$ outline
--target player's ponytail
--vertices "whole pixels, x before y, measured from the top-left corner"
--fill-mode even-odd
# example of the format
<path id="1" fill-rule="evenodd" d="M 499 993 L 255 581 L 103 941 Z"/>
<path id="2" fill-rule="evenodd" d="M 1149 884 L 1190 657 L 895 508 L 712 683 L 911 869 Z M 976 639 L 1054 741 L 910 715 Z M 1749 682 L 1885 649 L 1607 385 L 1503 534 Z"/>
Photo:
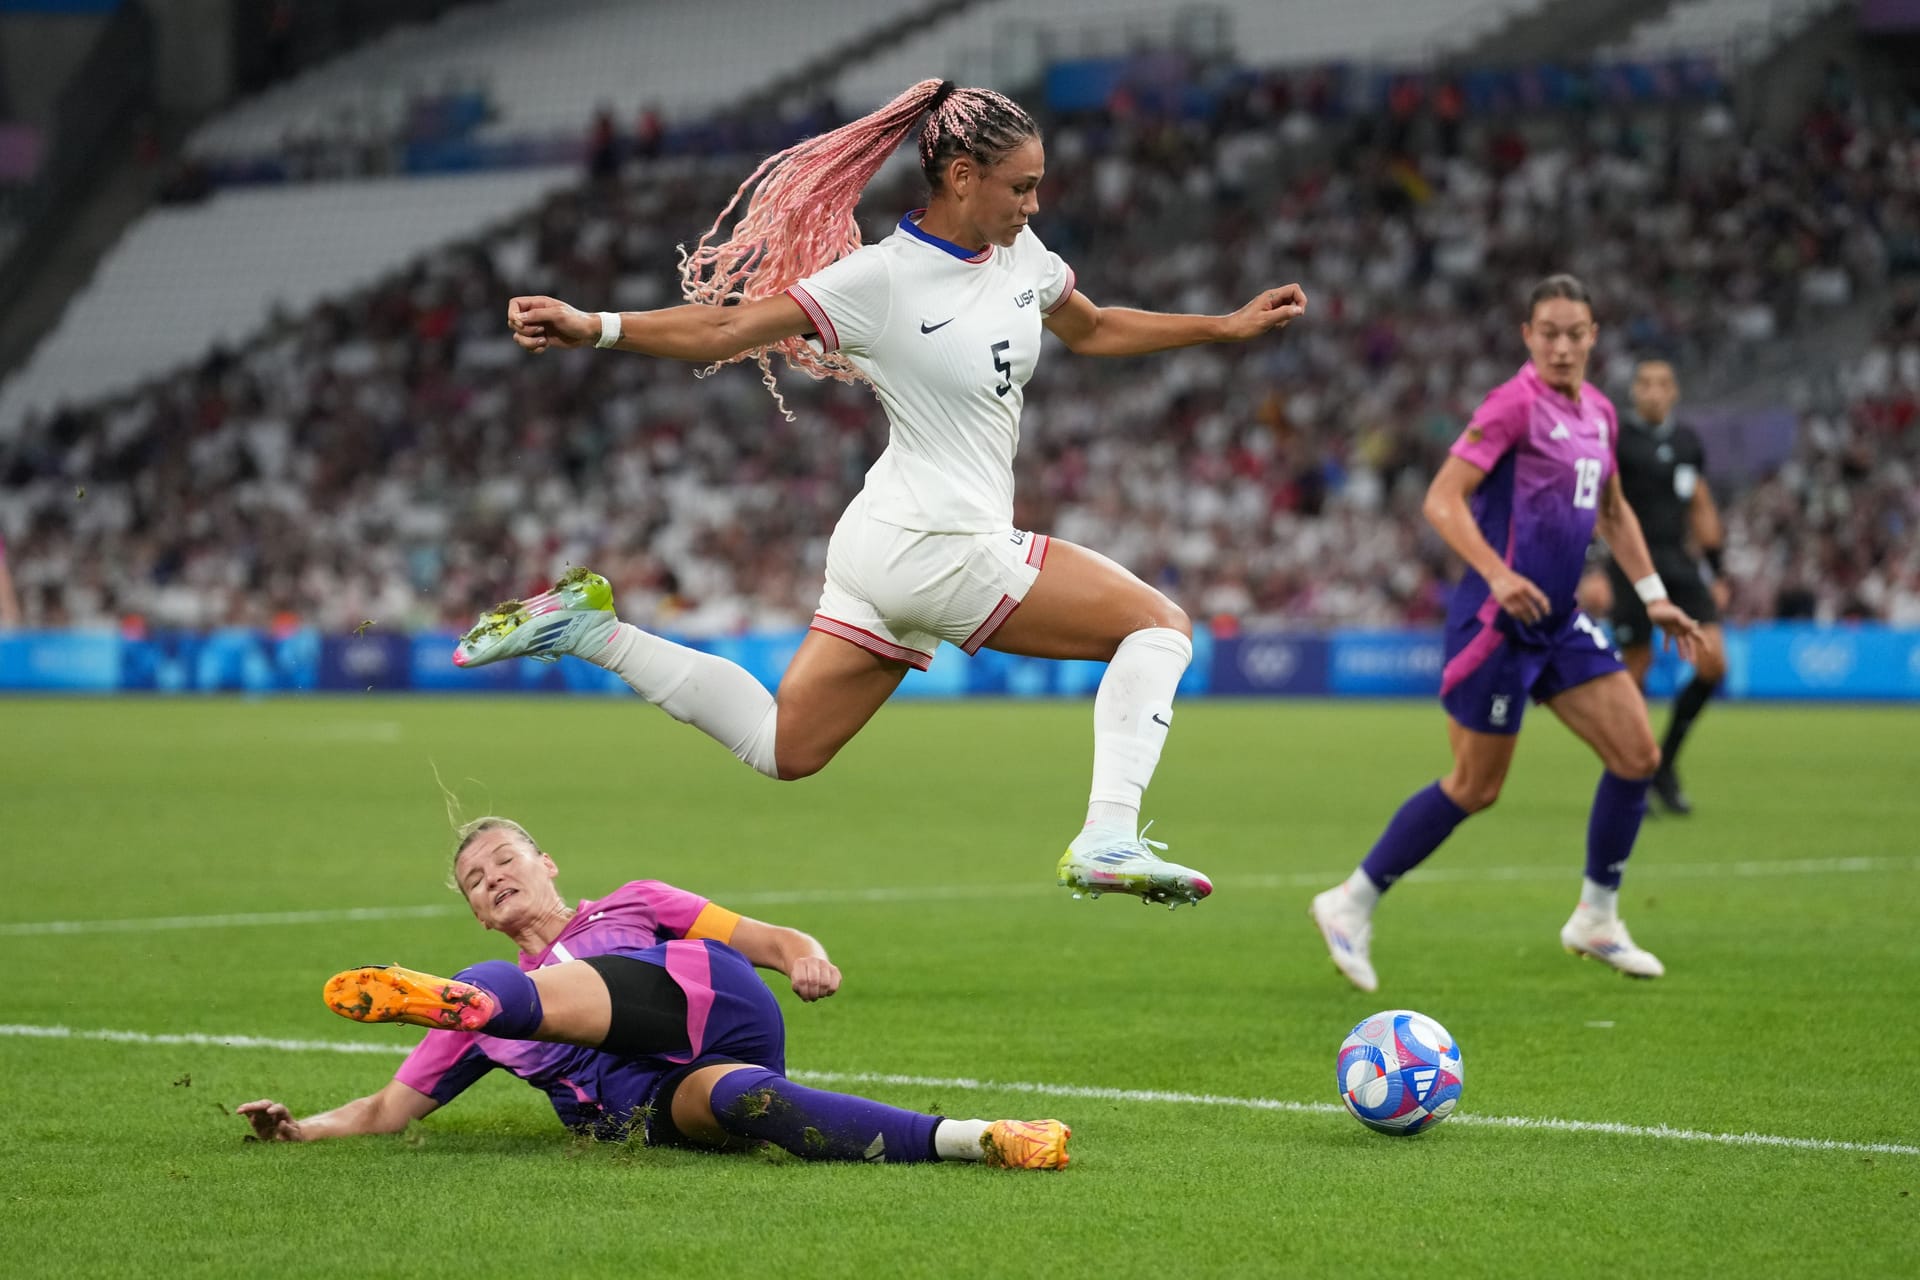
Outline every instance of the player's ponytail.
<path id="1" fill-rule="evenodd" d="M 998 93 L 930 79 L 919 82 L 876 111 L 822 135 L 804 140 L 764 160 L 739 188 L 691 252 L 682 247 L 680 269 L 683 295 L 690 304 L 725 305 L 775 296 L 861 246 L 862 236 L 853 212 L 866 185 L 924 118 L 919 144 L 922 167 L 937 192 L 944 163 L 965 151 L 989 165 L 1038 131 L 1026 112 Z M 769 360 L 777 351 L 791 367 L 817 378 L 855 381 L 861 376 L 842 352 L 819 353 L 798 337 L 741 353 L 704 370 L 751 357 L 761 367 L 764 382 L 786 412 Z M 728 233 L 722 228 L 744 199 L 747 206 Z"/>

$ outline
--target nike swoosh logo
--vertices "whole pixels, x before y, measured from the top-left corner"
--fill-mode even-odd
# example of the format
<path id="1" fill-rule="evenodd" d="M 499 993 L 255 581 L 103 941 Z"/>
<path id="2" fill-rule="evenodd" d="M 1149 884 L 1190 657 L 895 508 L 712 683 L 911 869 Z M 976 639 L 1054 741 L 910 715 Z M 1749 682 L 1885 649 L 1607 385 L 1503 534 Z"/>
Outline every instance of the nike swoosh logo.
<path id="1" fill-rule="evenodd" d="M 1170 729 L 1170 722 L 1162 718 L 1156 712 L 1150 716 L 1152 721 Z"/>
<path id="2" fill-rule="evenodd" d="M 948 320 L 929 326 L 924 320 L 920 324 L 920 332 L 924 335 L 934 332 L 952 322 L 953 318 L 951 316 Z"/>

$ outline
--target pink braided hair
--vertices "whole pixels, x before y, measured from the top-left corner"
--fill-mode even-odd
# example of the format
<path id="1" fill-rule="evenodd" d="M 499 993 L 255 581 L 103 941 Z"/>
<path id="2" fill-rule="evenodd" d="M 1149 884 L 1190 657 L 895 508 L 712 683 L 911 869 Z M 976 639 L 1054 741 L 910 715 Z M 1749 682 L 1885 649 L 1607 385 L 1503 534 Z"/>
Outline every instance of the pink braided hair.
<path id="1" fill-rule="evenodd" d="M 1020 106 L 994 91 L 929 79 L 917 83 L 875 112 L 767 157 L 740 186 L 692 251 L 679 250 L 683 296 L 692 304 L 725 305 L 780 295 L 795 283 L 861 247 L 863 239 L 853 211 L 866 185 L 925 116 L 917 144 L 922 166 L 934 191 L 940 190 L 943 165 L 963 152 L 990 164 L 1039 130 Z M 783 414 L 790 419 L 770 361 L 777 351 L 791 367 L 818 379 L 865 381 L 843 352 L 818 353 L 798 336 L 744 352 L 699 371 L 702 377 L 727 364 L 753 358 Z M 745 196 L 748 204 L 726 238 L 714 243 Z"/>

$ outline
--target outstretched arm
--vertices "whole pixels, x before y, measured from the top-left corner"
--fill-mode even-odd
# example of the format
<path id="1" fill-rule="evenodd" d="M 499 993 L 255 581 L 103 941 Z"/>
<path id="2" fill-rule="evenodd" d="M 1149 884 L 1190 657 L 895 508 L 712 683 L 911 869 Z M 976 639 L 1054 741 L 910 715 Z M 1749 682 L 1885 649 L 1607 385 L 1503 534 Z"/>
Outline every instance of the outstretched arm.
<path id="1" fill-rule="evenodd" d="M 1692 534 L 1704 554 L 1716 554 L 1724 544 L 1724 531 L 1720 516 L 1710 488 L 1703 476 L 1697 483 L 1689 505 L 1689 521 Z"/>
<path id="2" fill-rule="evenodd" d="M 1244 341 L 1281 328 L 1305 313 L 1307 297 L 1298 284 L 1266 290 L 1233 314 L 1222 316 L 1168 314 L 1116 307 L 1098 307 L 1078 291 L 1045 321 L 1047 328 L 1077 354 L 1124 357 L 1207 343 Z"/>
<path id="3" fill-rule="evenodd" d="M 801 999 L 811 1002 L 834 994 L 840 985 L 841 975 L 817 940 L 805 933 L 743 917 L 733 931 L 729 944 L 758 967 L 775 970 L 789 977 L 794 991 Z"/>
<path id="4" fill-rule="evenodd" d="M 1650 589 L 1657 591 L 1653 599 L 1645 599 L 1649 620 L 1665 632 L 1669 645 L 1676 645 L 1682 659 L 1692 662 L 1695 642 L 1701 637 L 1700 625 L 1666 597 L 1664 586 L 1659 582 L 1640 523 L 1626 500 L 1617 472 L 1606 481 L 1596 512 L 1596 531 L 1606 542 L 1621 570 L 1639 592 L 1651 578 Z"/>
<path id="5" fill-rule="evenodd" d="M 686 305 L 651 311 L 620 313 L 617 349 L 697 363 L 725 361 L 744 352 L 784 339 L 812 332 L 815 324 L 792 298 L 783 294 L 734 306 Z M 509 301 L 508 323 L 517 344 L 536 355 L 551 347 L 566 348 L 597 345 L 602 336 L 601 314 L 585 312 L 548 296 L 522 296 Z"/>
<path id="6" fill-rule="evenodd" d="M 411 1122 L 435 1111 L 441 1104 L 433 1098 L 393 1079 L 380 1091 L 297 1122 L 283 1104 L 265 1099 L 240 1105 L 235 1111 L 251 1124 L 254 1137 L 261 1141 L 308 1141 L 365 1134 L 401 1132 Z"/>

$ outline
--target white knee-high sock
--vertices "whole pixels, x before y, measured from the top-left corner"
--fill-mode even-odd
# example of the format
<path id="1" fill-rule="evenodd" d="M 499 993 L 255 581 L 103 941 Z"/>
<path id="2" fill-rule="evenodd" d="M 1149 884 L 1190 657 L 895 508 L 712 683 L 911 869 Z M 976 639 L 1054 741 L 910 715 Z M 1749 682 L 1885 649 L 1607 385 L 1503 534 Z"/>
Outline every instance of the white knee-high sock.
<path id="1" fill-rule="evenodd" d="M 1172 718 L 1172 701 L 1179 682 L 1192 657 L 1192 642 L 1179 630 L 1157 627 L 1134 632 L 1120 643 L 1097 690 L 1094 706 L 1095 741 L 1092 783 L 1086 828 L 1104 835 L 1124 829 L 1127 840 L 1136 836 L 1142 796 L 1155 771 Z"/>
<path id="2" fill-rule="evenodd" d="M 775 759 L 776 699 L 748 672 L 733 662 L 668 641 L 623 622 L 601 651 L 584 657 L 620 676 L 636 693 L 682 723 L 690 723 L 713 738 L 744 762 L 768 777 L 779 777 Z"/>

